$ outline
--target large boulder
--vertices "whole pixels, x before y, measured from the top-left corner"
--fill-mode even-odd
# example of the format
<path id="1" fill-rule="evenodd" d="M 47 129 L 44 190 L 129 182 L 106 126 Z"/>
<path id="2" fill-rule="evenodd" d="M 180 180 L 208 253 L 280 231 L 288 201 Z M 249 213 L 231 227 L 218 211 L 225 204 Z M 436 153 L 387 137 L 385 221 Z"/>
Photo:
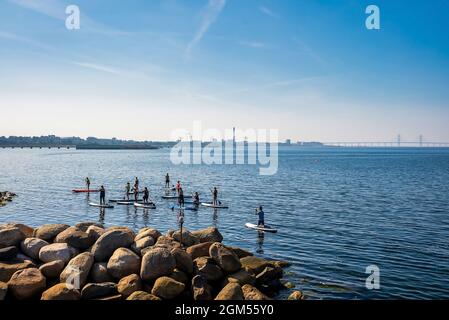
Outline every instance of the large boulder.
<path id="1" fill-rule="evenodd" d="M 210 257 L 212 257 L 217 264 L 227 273 L 232 273 L 237 271 L 241 269 L 241 263 L 237 255 L 231 250 L 227 248 L 222 244 L 217 242 L 210 246 L 209 253 Z"/>
<path id="2" fill-rule="evenodd" d="M 249 272 L 257 275 L 258 274 L 262 272 L 266 267 L 271 266 L 271 262 L 262 258 L 257 257 L 253 256 L 248 256 L 246 257 L 240 259 L 240 260 L 242 267 L 243 268 Z"/>
<path id="3" fill-rule="evenodd" d="M 129 247 L 133 243 L 134 237 L 133 232 L 129 230 L 124 228 L 114 229 L 107 231 L 102 235 L 98 239 L 93 246 L 91 251 L 94 255 L 95 261 L 100 262 L 107 261 L 111 256 L 115 250 L 121 247 Z"/>
<path id="4" fill-rule="evenodd" d="M 44 262 L 49 262 L 57 260 L 61 260 L 65 263 L 68 263 L 73 256 L 77 254 L 77 251 L 73 248 L 72 248 L 66 243 L 55 243 L 42 247 L 39 253 L 39 259 Z"/>
<path id="5" fill-rule="evenodd" d="M 79 291 L 73 286 L 69 284 L 64 283 L 60 283 L 53 286 L 42 293 L 41 301 L 42 300 L 59 300 L 64 301 L 75 300 L 79 300 L 81 299 L 81 295 Z"/>
<path id="6" fill-rule="evenodd" d="M 148 236 L 152 237 L 156 242 L 161 235 L 161 233 L 156 229 L 147 227 L 142 229 L 141 229 L 137 235 L 134 240 L 137 241 L 143 238 Z"/>
<path id="7" fill-rule="evenodd" d="M 94 227 L 103 229 L 102 225 L 98 223 L 94 222 L 82 222 L 78 223 L 74 226 L 79 230 L 80 230 L 84 232 L 88 232 L 87 231 L 90 227 Z"/>
<path id="8" fill-rule="evenodd" d="M 90 283 L 85 286 L 84 287 L 81 292 L 82 299 L 88 300 L 109 296 L 116 295 L 117 293 L 117 286 L 115 283 L 111 282 L 106 282 L 104 283 Z"/>
<path id="9" fill-rule="evenodd" d="M 176 267 L 176 261 L 175 259 L 168 249 L 162 248 L 153 248 L 147 252 L 143 257 L 141 266 L 140 275 L 143 280 L 150 281 L 158 278 L 162 276 L 170 275 Z"/>
<path id="10" fill-rule="evenodd" d="M 5 299 L 7 292 L 8 288 L 7 283 L 1 282 L 0 283 L 0 301 L 3 301 Z"/>
<path id="11" fill-rule="evenodd" d="M 283 269 L 279 267 L 274 268 L 270 266 L 267 266 L 261 273 L 257 274 L 256 279 L 257 283 L 259 284 L 263 284 L 268 283 L 273 280 L 282 278 L 283 274 Z"/>
<path id="12" fill-rule="evenodd" d="M 178 242 L 173 238 L 164 236 L 160 236 L 157 241 L 156 240 L 155 247 L 157 247 L 166 248 L 170 250 L 174 248 L 178 248 L 181 246 L 179 242 Z M 142 251 L 143 253 L 143 250 Z"/>
<path id="13" fill-rule="evenodd" d="M 26 236 L 24 237 L 32 237 L 34 230 L 33 228 L 23 224 L 19 223 L 8 223 L 1 226 L 0 225 L 0 229 L 15 227 L 13 228 L 19 228 L 21 232 Z"/>
<path id="14" fill-rule="evenodd" d="M 201 243 L 206 242 L 222 242 L 223 238 L 223 237 L 219 231 L 216 227 L 210 227 L 208 228 L 195 231 L 192 231 L 192 235 L 196 237 Z"/>
<path id="15" fill-rule="evenodd" d="M 151 236 L 147 236 L 139 239 L 132 244 L 131 248 L 136 254 L 141 255 L 141 250 L 148 247 L 153 246 L 155 242 L 153 238 Z"/>
<path id="16" fill-rule="evenodd" d="M 219 280 L 223 277 L 223 273 L 221 269 L 218 265 L 217 266 L 212 258 L 204 257 L 199 257 L 193 261 L 194 265 L 194 274 L 197 275 L 201 275 L 205 277 L 208 281 L 215 281 Z"/>
<path id="17" fill-rule="evenodd" d="M 0 248 L 0 261 L 6 261 L 13 260 L 17 258 L 18 250 L 16 246 L 9 246 L 11 247 Z"/>
<path id="18" fill-rule="evenodd" d="M 109 260 L 107 264 L 107 268 L 110 275 L 117 279 L 120 279 L 131 274 L 139 273 L 140 269 L 141 261 L 140 257 L 135 254 L 134 252 L 129 249 L 125 248 L 118 248 L 113 254 Z"/>
<path id="19" fill-rule="evenodd" d="M 228 246 L 228 248 L 232 250 L 239 258 L 239 259 L 245 257 L 249 256 L 253 256 L 253 253 L 250 252 L 244 249 L 237 247 Z"/>
<path id="20" fill-rule="evenodd" d="M 246 284 L 254 285 L 256 282 L 256 277 L 252 274 L 243 269 L 229 275 L 226 279 L 226 283 L 235 282 L 241 285 L 242 286 Z"/>
<path id="21" fill-rule="evenodd" d="M 50 242 L 60 233 L 71 226 L 63 224 L 46 224 L 34 230 L 33 237 L 36 237 L 44 240 Z"/>
<path id="22" fill-rule="evenodd" d="M 92 267 L 90 272 L 90 276 L 91 282 L 98 283 L 109 282 L 113 282 L 114 278 L 109 274 L 107 269 L 107 265 L 106 261 L 101 263 L 94 263 Z"/>
<path id="23" fill-rule="evenodd" d="M 27 269 L 20 270 L 13 274 L 11 278 L 8 283 L 8 289 L 9 291 L 15 299 L 20 300 L 29 299 L 36 296 L 41 294 L 45 290 L 46 286 L 46 280 L 39 270 L 35 268 L 29 268 Z"/>
<path id="24" fill-rule="evenodd" d="M 94 262 L 93 255 L 89 252 L 84 252 L 71 259 L 65 268 L 60 275 L 60 281 L 74 285 L 76 289 L 80 289 L 86 284 L 90 270 Z"/>
<path id="25" fill-rule="evenodd" d="M 185 289 L 185 285 L 184 284 L 173 279 L 169 277 L 164 276 L 159 278 L 155 281 L 153 288 L 151 292 L 154 295 L 164 299 L 172 299 L 176 297 L 181 294 L 184 290 Z"/>
<path id="26" fill-rule="evenodd" d="M 168 276 L 171 278 L 186 285 L 186 287 L 190 285 L 190 280 L 186 273 L 178 269 L 174 269 L 174 271 Z"/>
<path id="27" fill-rule="evenodd" d="M 94 240 L 94 242 L 98 240 L 99 237 L 105 233 L 105 230 L 102 228 L 95 225 L 91 225 L 86 231 L 87 235 Z"/>
<path id="28" fill-rule="evenodd" d="M 183 229 L 182 234 L 181 236 L 181 232 L 179 230 L 174 232 L 172 236 L 176 241 L 181 242 L 182 239 L 182 244 L 188 247 L 199 243 L 199 241 L 191 232 L 186 229 Z"/>
<path id="29" fill-rule="evenodd" d="M 261 292 L 256 288 L 255 287 L 248 284 L 247 284 L 243 286 L 242 285 L 242 289 L 245 301 L 246 300 L 271 300 L 266 295 Z"/>
<path id="30" fill-rule="evenodd" d="M 56 260 L 40 265 L 39 269 L 43 275 L 47 278 L 59 278 L 60 275 L 63 270 L 65 265 L 64 261 L 60 260 Z"/>
<path id="31" fill-rule="evenodd" d="M 0 230 L 0 248 L 10 247 L 11 246 L 18 246 L 23 239 L 25 239 L 25 234 L 17 227 L 5 227 L 1 229 Z"/>
<path id="32" fill-rule="evenodd" d="M 90 237 L 87 233 L 82 231 L 75 227 L 71 227 L 66 229 L 57 235 L 54 242 L 59 243 L 67 243 L 72 247 L 77 248 L 83 250 L 88 248 L 92 246 L 95 241 L 94 237 Z"/>
<path id="33" fill-rule="evenodd" d="M 212 287 L 208 284 L 207 280 L 204 276 L 200 275 L 197 275 L 193 277 L 192 282 L 192 291 L 194 300 L 211 300 L 212 298 Z"/>
<path id="34" fill-rule="evenodd" d="M 209 252 L 210 246 L 215 242 L 205 242 L 191 246 L 186 249 L 186 252 L 194 259 L 199 258 L 197 257 L 209 256 Z"/>
<path id="35" fill-rule="evenodd" d="M 161 300 L 160 298 L 152 294 L 142 291 L 135 291 L 137 292 L 133 292 L 126 300 L 155 300 L 153 301 Z"/>
<path id="36" fill-rule="evenodd" d="M 13 274 L 18 271 L 21 270 L 28 268 L 34 267 L 33 263 L 29 261 L 22 260 L 16 259 L 18 260 L 14 260 L 6 262 L 0 262 L 0 280 L 1 282 L 5 282 L 9 281 Z"/>
<path id="37" fill-rule="evenodd" d="M 118 282 L 117 289 L 120 294 L 125 297 L 129 296 L 133 293 L 137 291 L 141 291 L 142 289 L 142 282 L 140 278 L 137 274 L 132 274 L 123 278 Z"/>
<path id="38" fill-rule="evenodd" d="M 22 252 L 33 259 L 39 259 L 39 253 L 42 247 L 49 245 L 50 244 L 46 241 L 38 238 L 26 238 L 21 242 L 20 247 Z"/>
<path id="39" fill-rule="evenodd" d="M 171 253 L 175 259 L 176 263 L 176 268 L 181 270 L 189 274 L 193 273 L 193 261 L 191 256 L 185 251 L 179 248 L 175 248 L 171 250 Z"/>
<path id="40" fill-rule="evenodd" d="M 216 297 L 215 300 L 244 300 L 242 288 L 241 287 L 238 283 L 230 282 L 222 289 Z"/>

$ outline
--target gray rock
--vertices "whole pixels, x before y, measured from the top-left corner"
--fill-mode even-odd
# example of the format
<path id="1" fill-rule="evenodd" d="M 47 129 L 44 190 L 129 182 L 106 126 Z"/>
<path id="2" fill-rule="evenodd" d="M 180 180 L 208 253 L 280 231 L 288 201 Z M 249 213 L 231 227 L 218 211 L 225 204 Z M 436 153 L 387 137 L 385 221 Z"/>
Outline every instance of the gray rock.
<path id="1" fill-rule="evenodd" d="M 231 250 L 227 248 L 222 244 L 217 242 L 210 246 L 209 253 L 210 257 L 212 257 L 217 264 L 227 273 L 232 273 L 237 271 L 241 269 L 241 263 L 237 255 Z"/>
<path id="2" fill-rule="evenodd" d="M 106 261 L 101 263 L 94 263 L 91 269 L 90 276 L 91 281 L 95 283 L 109 282 L 113 282 L 114 280 L 112 276 L 108 273 L 107 269 L 107 265 Z"/>
<path id="3" fill-rule="evenodd" d="M 189 274 L 193 273 L 193 262 L 192 258 L 187 252 L 183 250 L 178 248 L 171 249 L 171 253 L 175 259 L 176 263 L 176 268 L 177 268 Z"/>
<path id="4" fill-rule="evenodd" d="M 92 248 L 92 252 L 95 258 L 95 261 L 100 262 L 107 261 L 111 256 L 115 250 L 121 247 L 127 248 L 133 243 L 134 239 L 134 234 L 126 229 L 114 229 L 107 231 L 102 235 L 101 235 L 95 243 Z"/>
<path id="5" fill-rule="evenodd" d="M 75 227 L 71 227 L 66 229 L 62 232 L 57 235 L 54 242 L 59 243 L 66 243 L 70 246 L 79 249 L 83 250 L 88 248 L 94 244 L 95 240 L 94 238 L 89 236 L 87 233 L 80 230 Z"/>
<path id="6" fill-rule="evenodd" d="M 242 300 L 244 299 L 243 292 L 241 286 L 237 283 L 231 282 L 226 285 L 219 293 L 216 297 L 215 300 Z"/>
<path id="7" fill-rule="evenodd" d="M 69 247 L 67 243 L 54 243 L 49 245 L 42 247 L 39 253 L 39 259 L 44 262 L 49 262 L 57 260 L 61 260 L 65 263 L 68 263 L 73 256 L 77 253 L 73 248 Z"/>
<path id="8" fill-rule="evenodd" d="M 86 284 L 90 270 L 94 262 L 94 259 L 92 254 L 88 252 L 84 252 L 71 259 L 66 267 L 60 275 L 60 281 L 70 284 L 75 286 L 76 289 L 80 289 Z"/>
<path id="9" fill-rule="evenodd" d="M 142 289 L 142 281 L 138 275 L 136 274 L 132 274 L 130 275 L 125 277 L 120 280 L 117 286 L 118 291 L 122 296 L 127 297 L 131 295 L 133 293 L 137 291 L 141 291 Z"/>
<path id="10" fill-rule="evenodd" d="M 188 247 L 199 243 L 199 241 L 191 232 L 186 229 L 183 228 L 182 234 L 182 240 L 181 238 L 181 233 L 179 230 L 174 232 L 172 236 L 176 241 L 181 242 L 181 239 L 183 245 L 188 246 Z"/>
<path id="11" fill-rule="evenodd" d="M 94 225 L 93 225 L 89 227 L 86 232 L 90 238 L 94 239 L 94 242 L 97 241 L 100 236 L 105 233 L 105 231 L 104 229 Z"/>
<path id="12" fill-rule="evenodd" d="M 22 241 L 20 245 L 21 249 L 22 252 L 33 259 L 39 259 L 39 253 L 42 247 L 49 245 L 50 244 L 46 241 L 38 238 L 27 238 Z"/>
<path id="13" fill-rule="evenodd" d="M 13 274 L 18 271 L 21 270 L 28 268 L 34 267 L 34 266 L 33 262 L 16 259 L 17 260 L 13 260 L 6 262 L 0 262 L 0 280 L 1 282 L 5 282 L 9 281 Z"/>
<path id="14" fill-rule="evenodd" d="M 195 231 L 192 231 L 192 235 L 194 235 L 201 243 L 206 242 L 222 242 L 223 238 L 223 237 L 217 228 L 213 227 L 208 228 Z"/>
<path id="15" fill-rule="evenodd" d="M 212 287 L 208 284 L 207 280 L 204 276 L 200 275 L 197 275 L 193 277 L 192 282 L 192 291 L 194 300 L 212 300 Z"/>
<path id="16" fill-rule="evenodd" d="M 64 261 L 60 260 L 56 260 L 40 265 L 39 269 L 43 275 L 47 278 L 59 278 L 60 275 L 63 270 L 65 265 Z"/>
<path id="17" fill-rule="evenodd" d="M 193 261 L 194 265 L 194 274 L 197 275 L 201 275 L 205 277 L 208 281 L 215 281 L 219 280 L 223 277 L 223 273 L 221 269 L 218 265 L 217 266 L 212 258 L 204 257 L 199 257 Z"/>
<path id="18" fill-rule="evenodd" d="M 203 257 L 204 256 L 208 257 L 209 256 L 209 252 L 210 246 L 215 242 L 204 242 L 199 244 L 191 246 L 186 249 L 186 252 L 191 256 L 193 260 L 199 257 Z"/>
<path id="19" fill-rule="evenodd" d="M 134 240 L 137 241 L 143 238 L 148 236 L 152 237 L 156 242 L 161 235 L 161 233 L 156 229 L 147 227 L 142 229 L 141 229 L 137 235 Z"/>
<path id="20" fill-rule="evenodd" d="M 13 246 L 18 246 L 23 239 L 25 239 L 25 236 L 23 232 L 17 227 L 5 227 L 2 229 L 0 229 L 0 248 L 3 248 Z"/>
<path id="21" fill-rule="evenodd" d="M 131 248 L 136 254 L 141 255 L 141 250 L 148 247 L 153 246 L 155 242 L 153 238 L 150 236 L 145 237 L 141 238 L 134 242 Z"/>
<path id="22" fill-rule="evenodd" d="M 115 283 L 111 282 L 106 282 L 104 283 L 90 283 L 85 286 L 84 287 L 81 292 L 82 299 L 88 300 L 109 296 L 118 294 L 117 293 L 117 286 Z"/>
<path id="23" fill-rule="evenodd" d="M 110 275 L 117 279 L 120 279 L 131 274 L 139 273 L 140 269 L 141 261 L 140 257 L 135 254 L 134 252 L 129 249 L 125 248 L 118 248 L 113 254 L 109 260 L 107 264 L 107 268 Z"/>
<path id="24" fill-rule="evenodd" d="M 70 227 L 69 225 L 61 224 L 46 224 L 34 230 L 34 234 L 33 236 L 44 240 L 49 242 L 53 240 L 57 235 L 66 229 Z"/>
<path id="25" fill-rule="evenodd" d="M 140 273 L 141 278 L 146 281 L 150 281 L 158 278 L 162 276 L 170 275 L 176 267 L 176 263 L 175 258 L 171 255 L 170 251 L 164 248 L 152 248 L 143 256 Z"/>

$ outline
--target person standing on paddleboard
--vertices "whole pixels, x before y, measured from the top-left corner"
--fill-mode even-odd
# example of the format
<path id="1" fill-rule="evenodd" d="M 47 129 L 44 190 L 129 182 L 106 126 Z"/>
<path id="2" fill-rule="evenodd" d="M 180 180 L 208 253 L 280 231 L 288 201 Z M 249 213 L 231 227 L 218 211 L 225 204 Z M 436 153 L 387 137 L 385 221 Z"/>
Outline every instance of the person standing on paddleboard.
<path id="1" fill-rule="evenodd" d="M 182 188 L 181 189 L 181 184 L 179 180 L 178 179 L 176 186 L 176 190 L 179 196 L 179 193 Z"/>
<path id="2" fill-rule="evenodd" d="M 86 177 L 85 181 L 87 188 L 88 191 L 90 191 L 90 181 L 89 177 Z"/>
<path id="3" fill-rule="evenodd" d="M 193 203 L 195 206 L 196 207 L 198 207 L 200 205 L 200 201 L 198 192 L 195 192 L 194 196 Z"/>
<path id="4" fill-rule="evenodd" d="M 168 172 L 165 177 L 165 188 L 170 188 L 170 178 Z"/>
<path id="5" fill-rule="evenodd" d="M 134 188 L 137 189 L 139 188 L 139 181 L 138 177 L 135 177 Z"/>
<path id="6" fill-rule="evenodd" d="M 263 227 L 265 226 L 264 219 L 264 212 L 262 206 L 259 206 L 258 210 L 256 207 L 256 215 L 258 215 L 258 225 L 259 227 Z"/>
<path id="7" fill-rule="evenodd" d="M 125 189 L 125 196 L 128 201 L 129 199 L 129 194 L 131 190 L 130 182 L 127 182 Z"/>
<path id="8" fill-rule="evenodd" d="M 218 206 L 218 191 L 216 187 L 214 187 L 213 191 L 212 189 L 213 199 L 213 206 Z"/>
<path id="9" fill-rule="evenodd" d="M 183 190 L 181 187 L 179 190 L 178 201 L 178 203 L 180 207 L 184 207 L 185 203 L 184 197 Z"/>
<path id="10" fill-rule="evenodd" d="M 100 205 L 105 205 L 105 192 L 106 192 L 104 187 L 103 184 L 100 188 Z"/>
<path id="11" fill-rule="evenodd" d="M 149 191 L 147 187 L 144 188 L 143 200 L 144 204 L 148 204 L 149 200 Z"/>

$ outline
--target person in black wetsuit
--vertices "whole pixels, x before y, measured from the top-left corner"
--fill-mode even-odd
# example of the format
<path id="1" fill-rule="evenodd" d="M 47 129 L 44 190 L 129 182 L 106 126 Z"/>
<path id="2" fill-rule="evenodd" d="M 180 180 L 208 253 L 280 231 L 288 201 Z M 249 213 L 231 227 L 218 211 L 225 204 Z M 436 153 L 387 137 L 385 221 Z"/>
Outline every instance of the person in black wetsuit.
<path id="1" fill-rule="evenodd" d="M 143 196 L 143 200 L 145 204 L 149 203 L 149 191 L 147 187 L 145 187 L 144 190 Z"/>
<path id="2" fill-rule="evenodd" d="M 184 197 L 183 190 L 181 187 L 179 190 L 178 201 L 178 203 L 180 207 L 184 207 L 185 202 Z"/>
<path id="3" fill-rule="evenodd" d="M 165 177 L 165 188 L 170 188 L 170 178 L 168 172 Z"/>
<path id="4" fill-rule="evenodd" d="M 265 226 L 264 217 L 264 212 L 262 206 L 258 206 L 260 207 L 257 209 L 256 208 L 256 213 L 258 216 L 258 225 L 259 227 L 263 227 Z"/>
<path id="5" fill-rule="evenodd" d="M 200 201 L 198 192 L 195 192 L 194 196 L 193 201 L 194 206 L 197 207 L 200 205 Z"/>
<path id="6" fill-rule="evenodd" d="M 129 194 L 131 190 L 130 182 L 127 182 L 125 189 L 125 196 L 128 201 L 129 199 Z"/>
<path id="7" fill-rule="evenodd" d="M 88 192 L 90 189 L 90 181 L 89 177 L 86 177 L 85 181 L 87 188 Z"/>
<path id="8" fill-rule="evenodd" d="M 218 206 L 219 202 L 218 204 L 218 191 L 216 187 L 215 186 L 212 192 L 213 196 L 213 206 Z"/>
<path id="9" fill-rule="evenodd" d="M 100 188 L 100 205 L 105 205 L 105 192 L 106 192 L 104 187 L 103 184 Z"/>

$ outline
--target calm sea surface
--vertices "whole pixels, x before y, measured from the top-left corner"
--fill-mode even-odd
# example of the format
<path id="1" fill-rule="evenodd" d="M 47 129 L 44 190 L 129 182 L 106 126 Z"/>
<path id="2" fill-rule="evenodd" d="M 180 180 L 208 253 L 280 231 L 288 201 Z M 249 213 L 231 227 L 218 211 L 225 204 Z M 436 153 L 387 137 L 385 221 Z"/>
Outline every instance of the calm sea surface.
<path id="1" fill-rule="evenodd" d="M 137 229 L 151 225 L 162 231 L 177 228 L 177 214 L 168 208 L 170 202 L 161 199 L 165 172 L 169 172 L 172 178 L 181 180 L 187 192 L 199 191 L 204 199 L 210 200 L 210 187 L 219 186 L 221 200 L 230 206 L 229 210 L 215 211 L 209 208 L 202 208 L 197 212 L 186 212 L 185 225 L 190 230 L 216 225 L 225 236 L 225 243 L 240 246 L 265 257 L 288 260 L 294 264 L 288 270 L 286 278 L 313 299 L 449 298 L 449 149 L 383 149 L 303 148 L 280 148 L 279 172 L 273 176 L 259 176 L 257 167 L 245 165 L 206 166 L 190 165 L 175 166 L 170 163 L 168 150 L 130 151 L 18 150 L 0 149 L 0 190 L 8 190 L 20 194 L 13 202 L 0 209 L 0 222 L 21 222 L 33 226 L 49 223 L 62 223 L 73 224 L 83 221 L 101 221 L 107 226 L 124 225 Z M 91 177 L 92 188 L 102 184 L 106 186 L 108 199 L 122 196 L 125 183 L 138 175 L 142 185 L 148 186 L 158 208 L 145 213 L 132 207 L 118 206 L 102 215 L 99 209 L 87 206 L 89 201 L 98 201 L 98 195 L 71 194 L 71 189 L 84 187 L 85 176 Z M 253 209 L 260 204 L 265 205 L 266 223 L 278 228 L 280 233 L 262 235 L 244 228 L 245 222 L 257 222 Z M 369 264 L 380 267 L 380 290 L 365 289 L 366 268 Z"/>

